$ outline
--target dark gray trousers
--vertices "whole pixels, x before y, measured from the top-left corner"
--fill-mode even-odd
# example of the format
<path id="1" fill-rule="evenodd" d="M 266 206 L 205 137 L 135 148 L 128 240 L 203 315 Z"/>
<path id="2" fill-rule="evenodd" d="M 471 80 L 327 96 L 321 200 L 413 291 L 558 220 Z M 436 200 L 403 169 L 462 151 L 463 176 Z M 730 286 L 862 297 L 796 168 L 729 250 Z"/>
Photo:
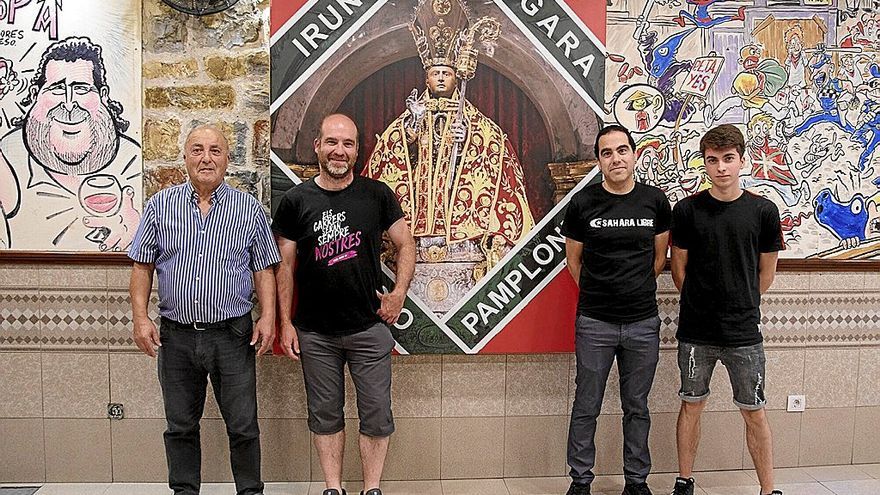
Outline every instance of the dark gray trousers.
<path id="1" fill-rule="evenodd" d="M 576 335 L 575 342 L 577 363 L 576 392 L 573 404 L 570 424 L 567 455 L 571 478 L 576 482 L 591 484 L 595 476 L 592 470 L 595 463 L 595 432 L 610 369 L 616 357 L 620 378 L 620 390 L 624 444 L 623 449 L 625 483 L 638 483 L 645 482 L 650 471 L 651 463 L 648 442 L 650 424 L 648 397 L 653 381 L 659 357 L 659 316 L 627 324 L 612 324 L 578 315 L 576 323 Z"/>
<path id="2" fill-rule="evenodd" d="M 163 318 L 160 337 L 162 345 L 158 355 L 158 374 L 163 396 L 167 425 L 164 435 L 169 474 L 169 485 L 176 495 L 198 495 L 200 491 L 201 475 L 200 423 L 206 398 L 206 390 L 209 374 L 217 402 L 226 425 L 229 442 L 231 467 L 238 495 L 262 494 L 263 488 L 260 472 L 260 444 L 257 417 L 255 362 L 255 349 L 249 344 L 252 333 L 252 323 L 250 313 L 215 328 L 200 330 L 182 327 Z"/>

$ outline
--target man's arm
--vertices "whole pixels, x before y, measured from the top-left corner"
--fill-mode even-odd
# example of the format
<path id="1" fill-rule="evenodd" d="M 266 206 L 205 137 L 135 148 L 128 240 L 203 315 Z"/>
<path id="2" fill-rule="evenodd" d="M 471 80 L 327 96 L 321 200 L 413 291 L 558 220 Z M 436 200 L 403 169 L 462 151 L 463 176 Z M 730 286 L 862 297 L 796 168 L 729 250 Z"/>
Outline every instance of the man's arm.
<path id="1" fill-rule="evenodd" d="M 399 218 L 388 230 L 389 236 L 396 249 L 397 254 L 396 261 L 395 288 L 388 294 L 377 293 L 380 300 L 380 308 L 377 313 L 383 321 L 392 326 L 396 322 L 402 309 L 414 273 L 416 252 L 415 243 L 405 218 Z"/>
<path id="2" fill-rule="evenodd" d="M 565 242 L 565 247 L 567 267 L 575 283 L 579 286 L 580 278 L 580 274 L 582 267 L 582 263 L 583 243 L 566 237 Z"/>
<path id="3" fill-rule="evenodd" d="M 667 231 L 654 236 L 654 269 L 655 277 L 659 276 L 665 266 L 667 255 L 670 233 Z"/>
<path id="4" fill-rule="evenodd" d="M 274 341 L 275 329 L 275 311 L 276 303 L 275 299 L 276 289 L 275 277 L 273 268 L 270 266 L 253 274 L 255 288 L 261 307 L 261 313 L 259 318 L 255 324 L 250 345 L 254 346 L 259 340 L 260 344 L 257 353 L 258 356 L 262 355 L 271 348 Z"/>
<path id="5" fill-rule="evenodd" d="M 150 357 L 156 357 L 156 349 L 161 346 L 158 329 L 149 317 L 148 308 L 155 264 L 134 262 L 131 275 L 129 288 L 133 319 L 133 338 L 138 348 Z"/>
<path id="6" fill-rule="evenodd" d="M 774 251 L 775 252 L 762 253 L 760 254 L 759 263 L 759 290 L 762 295 L 769 289 L 773 282 L 775 277 L 776 269 L 778 258 L 778 252 Z"/>
<path id="7" fill-rule="evenodd" d="M 682 290 L 688 259 L 688 250 L 679 248 L 673 245 L 671 249 L 671 270 L 674 283 L 680 293 Z"/>
<path id="8" fill-rule="evenodd" d="M 279 339 L 284 354 L 295 360 L 299 360 L 300 351 L 295 327 L 293 326 L 291 312 L 293 300 L 294 269 L 296 256 L 296 242 L 277 235 L 276 238 L 281 256 L 281 263 L 276 266 L 275 280 L 277 288 L 278 313 L 280 334 Z"/>

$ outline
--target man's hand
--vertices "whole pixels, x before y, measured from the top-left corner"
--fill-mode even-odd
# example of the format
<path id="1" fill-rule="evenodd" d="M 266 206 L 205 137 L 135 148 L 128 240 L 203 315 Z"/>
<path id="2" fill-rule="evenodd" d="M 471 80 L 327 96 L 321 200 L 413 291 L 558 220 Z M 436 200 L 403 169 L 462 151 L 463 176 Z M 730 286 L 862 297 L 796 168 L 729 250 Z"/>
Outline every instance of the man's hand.
<path id="1" fill-rule="evenodd" d="M 130 186 L 126 186 L 122 191 L 123 195 L 121 208 L 117 214 L 108 217 L 88 216 L 82 219 L 83 224 L 94 229 L 104 229 L 108 232 L 105 239 L 101 240 L 98 248 L 102 251 L 126 251 L 131 245 L 141 216 L 134 206 L 134 189 Z"/>
<path id="2" fill-rule="evenodd" d="M 255 355 L 260 356 L 267 352 L 271 347 L 274 341 L 275 332 L 274 331 L 274 321 L 271 321 L 267 318 L 260 318 L 254 325 L 252 337 L 250 344 L 251 346 L 255 346 L 259 343 L 260 344 Z"/>
<path id="3" fill-rule="evenodd" d="M 160 336 L 157 328 L 152 320 L 148 316 L 134 319 L 133 338 L 138 348 L 148 356 L 155 358 L 158 347 L 161 347 Z"/>
<path id="4" fill-rule="evenodd" d="M 466 138 L 466 128 L 464 124 L 457 120 L 452 122 L 450 126 L 450 130 L 452 134 L 453 141 L 460 144 L 465 142 Z"/>
<path id="5" fill-rule="evenodd" d="M 279 336 L 280 345 L 285 355 L 294 360 L 299 360 L 300 351 L 296 329 L 290 321 L 283 321 L 280 325 L 280 338 Z"/>
<path id="6" fill-rule="evenodd" d="M 405 300 L 405 294 L 394 291 L 393 292 L 384 294 L 377 291 L 377 295 L 380 300 L 380 307 L 377 313 L 382 320 L 389 325 L 393 325 L 397 322 Z"/>

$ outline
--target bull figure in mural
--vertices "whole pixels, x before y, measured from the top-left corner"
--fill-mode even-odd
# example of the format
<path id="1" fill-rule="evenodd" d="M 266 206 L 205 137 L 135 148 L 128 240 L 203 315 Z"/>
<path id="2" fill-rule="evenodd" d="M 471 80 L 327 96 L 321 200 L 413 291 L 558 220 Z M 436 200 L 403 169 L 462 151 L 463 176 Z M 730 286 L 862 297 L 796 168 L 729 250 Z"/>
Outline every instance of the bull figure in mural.
<path id="1" fill-rule="evenodd" d="M 862 194 L 856 193 L 846 202 L 840 200 L 831 190 L 826 188 L 819 192 L 814 201 L 814 211 L 817 222 L 836 236 L 840 241 L 841 246 L 847 248 L 855 247 L 867 239 L 880 235 L 880 192 L 869 198 L 865 198 Z"/>

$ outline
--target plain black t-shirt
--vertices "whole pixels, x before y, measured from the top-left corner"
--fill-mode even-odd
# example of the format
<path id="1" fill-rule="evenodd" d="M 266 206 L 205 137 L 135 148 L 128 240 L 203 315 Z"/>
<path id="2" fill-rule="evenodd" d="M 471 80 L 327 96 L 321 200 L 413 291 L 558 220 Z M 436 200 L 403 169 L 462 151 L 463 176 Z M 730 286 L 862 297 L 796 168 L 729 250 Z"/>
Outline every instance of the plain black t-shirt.
<path id="1" fill-rule="evenodd" d="M 665 194 L 659 188 L 639 183 L 629 193 L 621 195 L 610 193 L 599 183 L 586 187 L 574 195 L 568 207 L 561 232 L 568 238 L 583 243 L 582 267 L 580 275 L 578 313 L 605 322 L 619 324 L 643 320 L 657 315 L 656 284 L 654 261 L 655 236 L 668 231 L 670 227 L 671 208 Z"/>
<path id="2" fill-rule="evenodd" d="M 381 287 L 380 254 L 382 233 L 404 215 L 394 194 L 384 183 L 356 175 L 353 182 L 344 189 L 337 191 L 324 190 L 311 180 L 294 187 L 283 196 L 273 220 L 273 230 L 281 236 L 297 243 L 295 278 L 298 294 L 298 300 L 293 322 L 299 329 L 330 335 L 343 335 L 355 333 L 381 321 L 376 312 L 381 305 L 376 293 Z"/>
<path id="3" fill-rule="evenodd" d="M 672 245 L 688 251 L 684 284 L 682 289 L 677 339 L 688 343 L 733 347 L 753 345 L 763 341 L 758 325 L 760 321 L 759 262 L 760 254 L 784 250 L 778 209 L 771 201 L 746 191 L 737 199 L 729 202 L 717 200 L 707 190 L 680 201 L 673 210 Z"/>

